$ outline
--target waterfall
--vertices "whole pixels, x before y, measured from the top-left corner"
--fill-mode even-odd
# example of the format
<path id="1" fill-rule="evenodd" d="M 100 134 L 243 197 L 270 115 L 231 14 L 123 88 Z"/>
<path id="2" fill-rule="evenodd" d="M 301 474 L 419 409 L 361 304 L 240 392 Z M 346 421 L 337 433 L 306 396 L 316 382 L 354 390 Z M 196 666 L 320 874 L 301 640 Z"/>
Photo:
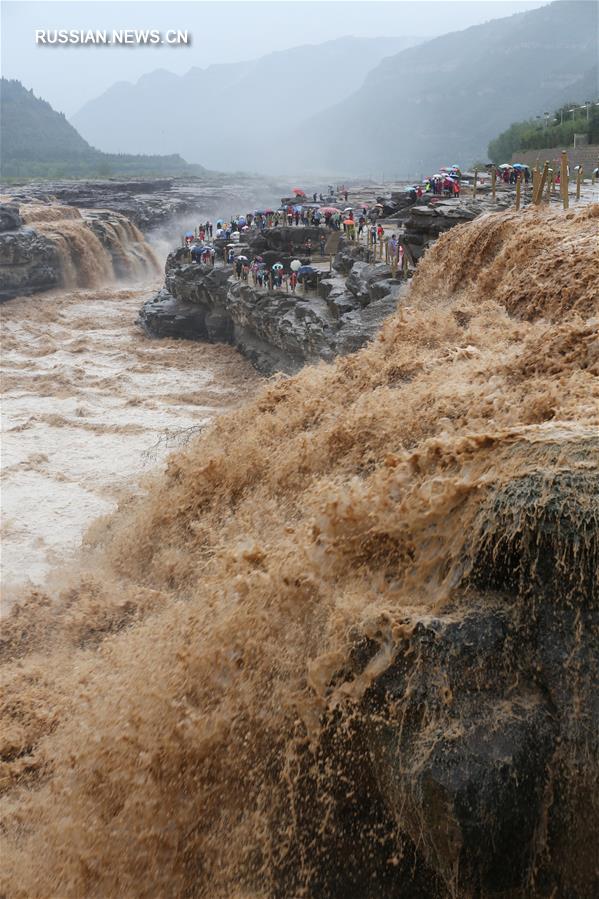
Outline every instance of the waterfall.
<path id="1" fill-rule="evenodd" d="M 81 211 L 73 207 L 55 205 L 39 205 L 28 204 L 21 206 L 20 213 L 25 224 L 33 226 L 34 230 L 48 238 L 55 246 L 59 257 L 63 284 L 66 288 L 83 287 L 95 287 L 118 281 L 136 281 L 159 273 L 159 265 L 154 253 L 137 227 L 120 213 L 104 210 Z"/>

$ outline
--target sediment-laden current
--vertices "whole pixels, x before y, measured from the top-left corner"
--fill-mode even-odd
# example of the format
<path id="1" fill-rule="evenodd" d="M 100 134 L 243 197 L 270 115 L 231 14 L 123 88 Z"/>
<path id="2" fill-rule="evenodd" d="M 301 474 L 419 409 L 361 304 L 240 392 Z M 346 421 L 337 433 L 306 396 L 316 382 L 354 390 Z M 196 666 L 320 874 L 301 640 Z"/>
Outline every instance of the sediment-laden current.
<path id="1" fill-rule="evenodd" d="M 10 898 L 251 899 L 498 899 L 505 896 L 587 899 L 598 891 L 594 834 L 599 826 L 597 681 L 599 518 L 598 265 L 596 241 L 599 206 L 567 213 L 533 210 L 484 216 L 441 237 L 420 264 L 408 296 L 372 343 L 356 353 L 264 385 L 244 406 L 216 417 L 208 429 L 169 459 L 165 472 L 133 492 L 88 532 L 86 558 L 63 573 L 63 588 L 32 590 L 6 619 L 0 651 L 4 696 L 1 714 L 2 895 Z M 27 496 L 58 470 L 96 501 L 108 507 L 126 478 L 121 457 L 152 443 L 162 427 L 201 423 L 221 400 L 228 359 L 234 396 L 247 370 L 227 349 L 145 342 L 121 323 L 132 296 L 106 294 L 90 317 L 88 295 L 14 305 L 10 415 L 27 449 L 8 477 L 30 477 Z M 65 463 L 42 445 L 63 435 Z M 219 366 L 213 394 L 203 375 Z M 97 364 L 81 365 L 80 344 Z"/>
<path id="2" fill-rule="evenodd" d="M 2 578 L 5 587 L 25 581 L 42 583 L 50 568 L 79 546 L 84 529 L 96 516 L 113 510 L 124 488 L 129 490 L 136 477 L 156 467 L 169 451 L 190 437 L 222 410 L 238 403 L 254 389 L 259 379 L 251 366 L 229 347 L 174 341 L 151 341 L 134 322 L 141 302 L 156 288 L 154 283 L 132 287 L 114 286 L 52 291 L 35 297 L 14 298 L 2 307 L 3 333 L 2 371 L 3 405 L 2 424 L 3 470 Z"/>

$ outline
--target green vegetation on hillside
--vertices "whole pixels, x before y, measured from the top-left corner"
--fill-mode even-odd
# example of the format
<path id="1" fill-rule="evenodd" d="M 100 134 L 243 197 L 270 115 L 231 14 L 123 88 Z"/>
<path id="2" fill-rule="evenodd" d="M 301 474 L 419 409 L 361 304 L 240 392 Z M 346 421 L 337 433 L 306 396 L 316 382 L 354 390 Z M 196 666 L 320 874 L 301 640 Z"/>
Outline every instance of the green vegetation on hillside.
<path id="1" fill-rule="evenodd" d="M 2 135 L 0 158 L 0 173 L 3 178 L 63 178 L 132 176 L 198 175 L 206 172 L 201 165 L 190 165 L 178 155 L 162 156 L 115 154 L 106 154 L 91 147 L 61 113 L 57 112 L 45 101 L 37 97 L 17 80 L 9 80 L 2 78 L 0 82 L 0 115 Z"/>
<path id="2" fill-rule="evenodd" d="M 558 109 L 545 121 L 544 117 L 514 123 L 497 137 L 489 143 L 488 151 L 491 161 L 498 164 L 508 161 L 515 152 L 522 150 L 572 146 L 574 134 L 588 134 L 590 144 L 599 143 L 599 107 L 595 100 L 588 110 L 587 120 L 587 110 L 574 103 L 566 104 Z"/>

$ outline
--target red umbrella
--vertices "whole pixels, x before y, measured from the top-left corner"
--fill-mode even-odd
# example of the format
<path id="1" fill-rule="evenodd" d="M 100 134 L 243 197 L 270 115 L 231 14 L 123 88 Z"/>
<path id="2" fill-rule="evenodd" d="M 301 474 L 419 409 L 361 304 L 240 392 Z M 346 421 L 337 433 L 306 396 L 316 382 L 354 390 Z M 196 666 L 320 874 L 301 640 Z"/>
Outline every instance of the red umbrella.
<path id="1" fill-rule="evenodd" d="M 296 187 L 292 188 L 292 192 L 296 195 L 306 196 L 306 194 L 304 190 L 300 188 Z"/>
<path id="2" fill-rule="evenodd" d="M 320 212 L 326 215 L 327 214 L 331 214 L 340 213 L 340 210 L 334 207 L 320 207 Z"/>

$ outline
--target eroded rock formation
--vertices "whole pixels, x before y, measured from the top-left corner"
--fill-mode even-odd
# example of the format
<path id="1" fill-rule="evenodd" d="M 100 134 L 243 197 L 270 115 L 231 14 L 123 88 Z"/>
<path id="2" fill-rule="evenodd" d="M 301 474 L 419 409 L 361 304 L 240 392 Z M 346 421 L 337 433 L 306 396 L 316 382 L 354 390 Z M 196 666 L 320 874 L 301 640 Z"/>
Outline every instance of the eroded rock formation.
<path id="1" fill-rule="evenodd" d="M 139 320 L 148 333 L 161 337 L 176 337 L 234 344 L 260 371 L 268 374 L 277 371 L 293 373 L 309 362 L 327 361 L 358 349 L 374 336 L 385 318 L 396 308 L 402 294 L 402 282 L 392 276 L 388 265 L 353 262 L 350 277 L 345 279 L 335 271 L 321 273 L 317 290 L 305 291 L 300 284 L 294 294 L 282 289 L 267 292 L 237 279 L 231 266 L 209 268 L 187 261 L 187 252 L 181 248 L 167 257 L 165 287 L 141 308 Z M 313 231 L 312 241 L 316 241 L 320 232 L 315 228 L 284 228 L 271 230 L 253 239 L 248 250 L 252 255 L 259 252 L 264 260 L 281 261 L 287 268 L 291 259 L 300 252 Z"/>

